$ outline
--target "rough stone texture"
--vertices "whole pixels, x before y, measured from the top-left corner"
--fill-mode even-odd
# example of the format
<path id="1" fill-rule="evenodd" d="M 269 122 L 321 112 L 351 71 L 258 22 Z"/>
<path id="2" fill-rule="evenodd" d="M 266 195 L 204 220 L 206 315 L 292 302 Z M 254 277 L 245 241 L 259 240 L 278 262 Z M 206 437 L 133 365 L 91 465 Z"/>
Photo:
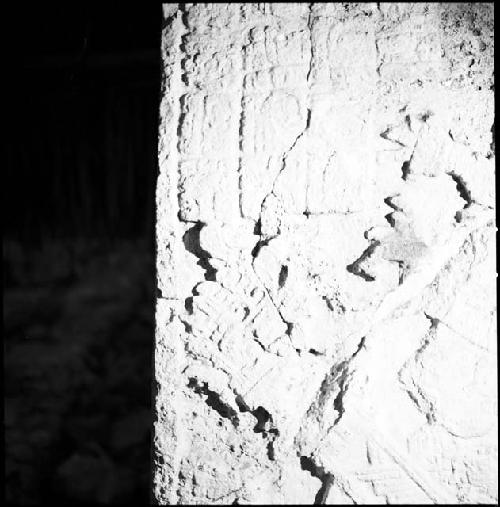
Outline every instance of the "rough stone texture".
<path id="1" fill-rule="evenodd" d="M 159 503 L 438 503 L 497 502 L 497 440 L 493 48 L 493 4 L 289 4 L 169 4 L 164 7 L 163 56 L 164 67 L 157 197 L 158 287 L 155 371 L 157 384 L 156 403 L 154 496 Z"/>

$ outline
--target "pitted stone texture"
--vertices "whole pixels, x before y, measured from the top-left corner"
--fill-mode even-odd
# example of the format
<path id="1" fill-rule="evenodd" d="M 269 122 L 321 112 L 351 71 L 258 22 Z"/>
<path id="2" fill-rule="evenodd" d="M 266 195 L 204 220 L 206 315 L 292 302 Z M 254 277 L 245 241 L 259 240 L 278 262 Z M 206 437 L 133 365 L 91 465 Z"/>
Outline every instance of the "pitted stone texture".
<path id="1" fill-rule="evenodd" d="M 496 344 L 493 45 L 493 4 L 327 4 L 259 4 L 170 4 L 164 8 L 163 76 L 157 195 L 158 289 L 155 371 L 157 383 L 156 402 L 154 496 L 159 503 L 493 503 L 497 501 Z"/>

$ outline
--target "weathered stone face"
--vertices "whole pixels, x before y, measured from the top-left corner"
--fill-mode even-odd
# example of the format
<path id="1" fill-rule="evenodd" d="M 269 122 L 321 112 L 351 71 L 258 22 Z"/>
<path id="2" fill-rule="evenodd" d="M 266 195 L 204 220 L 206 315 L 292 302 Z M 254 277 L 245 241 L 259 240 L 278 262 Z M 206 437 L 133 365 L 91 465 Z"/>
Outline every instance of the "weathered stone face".
<path id="1" fill-rule="evenodd" d="M 164 7 L 163 60 L 164 67 L 157 196 L 158 288 L 155 369 L 157 385 L 156 403 L 154 495 L 159 503 L 440 503 L 497 501 L 496 344 L 493 55 L 493 4 L 314 4 L 206 4 L 168 5 Z"/>

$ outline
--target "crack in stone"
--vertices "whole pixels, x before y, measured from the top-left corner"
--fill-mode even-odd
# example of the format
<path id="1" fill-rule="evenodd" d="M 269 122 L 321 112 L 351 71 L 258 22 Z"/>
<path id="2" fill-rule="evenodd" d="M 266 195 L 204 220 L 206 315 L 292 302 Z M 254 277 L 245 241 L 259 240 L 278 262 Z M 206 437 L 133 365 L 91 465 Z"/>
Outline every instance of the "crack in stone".
<path id="1" fill-rule="evenodd" d="M 259 219 L 256 224 L 255 230 L 253 231 L 260 231 L 255 235 L 259 235 L 261 238 L 257 242 L 253 248 L 251 252 L 252 257 L 255 259 L 258 255 L 260 251 L 260 250 L 263 246 L 267 246 L 271 240 L 276 238 L 277 236 L 266 237 L 265 239 L 262 239 L 262 234 L 261 236 L 260 229 L 260 219 Z"/>
<path id="2" fill-rule="evenodd" d="M 433 404 L 425 395 L 417 384 L 412 379 L 411 386 L 417 391 L 418 397 L 412 392 L 403 378 L 403 375 L 406 368 L 410 361 L 417 363 L 418 359 L 429 345 L 435 337 L 437 327 L 441 323 L 439 319 L 431 316 L 424 312 L 425 317 L 429 320 L 430 326 L 428 331 L 425 336 L 422 344 L 416 351 L 411 359 L 408 360 L 398 372 L 398 380 L 403 386 L 405 391 L 418 410 L 425 415 L 428 423 L 431 424 L 436 422 L 435 410 Z"/>
<path id="3" fill-rule="evenodd" d="M 318 478 L 322 484 L 316 495 L 314 500 L 314 504 L 325 504 L 328 497 L 328 494 L 333 484 L 334 480 L 333 474 L 327 473 L 324 468 L 319 466 L 315 464 L 311 457 L 304 456 L 300 456 L 300 463 L 302 470 L 309 472 L 312 476 Z"/>
<path id="4" fill-rule="evenodd" d="M 473 200 L 471 192 L 462 176 L 452 171 L 447 173 L 453 180 L 455 182 L 457 191 L 462 199 L 466 202 L 465 203 L 462 209 L 457 211 L 455 215 L 455 219 L 458 224 L 462 221 L 462 211 L 470 207 L 475 201 Z"/>
<path id="5" fill-rule="evenodd" d="M 245 94 L 244 83 L 246 71 L 246 60 L 244 50 L 245 45 L 242 41 L 241 53 L 242 55 L 241 59 L 242 67 L 242 79 L 240 85 L 241 89 L 238 129 L 238 193 L 239 191 L 238 198 L 240 214 L 242 218 L 244 217 L 243 208 L 243 143 L 245 119 Z"/>
<path id="6" fill-rule="evenodd" d="M 404 162 L 403 163 L 401 167 L 402 179 L 405 181 L 407 181 L 409 176 L 411 172 L 410 163 L 411 165 L 411 157 L 410 159 Z"/>
<path id="7" fill-rule="evenodd" d="M 313 355 L 318 356 L 326 356 L 326 354 L 322 352 L 320 352 L 315 349 L 312 348 L 307 351 L 307 352 Z"/>
<path id="8" fill-rule="evenodd" d="M 391 132 L 392 128 L 390 126 L 386 128 L 386 130 L 379 134 L 382 139 L 383 137 L 383 139 L 391 142 L 396 144 L 401 147 L 405 148 L 406 146 L 405 144 L 400 141 L 396 139 L 393 139 L 389 137 L 389 133 Z"/>
<path id="9" fill-rule="evenodd" d="M 362 263 L 373 255 L 375 251 L 381 244 L 379 240 L 373 240 L 369 246 L 364 250 L 360 257 L 351 264 L 346 267 L 347 271 L 353 274 L 362 278 L 366 281 L 375 281 L 375 277 L 366 272 L 361 266 Z"/>
<path id="10" fill-rule="evenodd" d="M 217 412 L 221 417 L 229 420 L 236 429 L 239 425 L 239 420 L 237 412 L 229 405 L 221 400 L 220 395 L 216 392 L 210 389 L 207 382 L 201 382 L 196 378 L 193 377 L 189 378 L 188 387 L 198 394 L 203 397 L 207 405 Z"/>
<path id="11" fill-rule="evenodd" d="M 179 4 L 178 17 L 181 22 L 181 28 L 179 36 L 178 49 L 178 54 L 182 55 L 186 55 L 185 41 L 188 33 L 189 33 L 188 20 L 188 13 L 185 4 Z M 182 137 L 182 130 L 185 120 L 186 115 L 185 111 L 186 105 L 186 94 L 180 92 L 179 99 L 179 109 L 176 129 L 177 141 L 176 145 L 177 155 L 180 158 Z M 182 203 L 181 201 L 184 190 L 182 187 L 182 180 L 181 165 L 177 159 L 177 169 L 178 173 L 177 190 L 178 212 L 177 214 L 179 221 L 183 221 L 181 212 L 182 208 Z M 182 90 L 183 85 L 187 85 L 186 70 L 186 64 L 187 58 L 180 56 L 179 61 L 180 73 L 179 77 L 180 81 L 178 84 Z"/>
<path id="12" fill-rule="evenodd" d="M 492 126 L 490 131 L 492 136 L 492 139 L 490 145 L 490 155 L 495 156 L 495 121 L 493 121 Z"/>
<path id="13" fill-rule="evenodd" d="M 284 284 L 285 284 L 288 277 L 288 266 L 286 265 L 282 265 L 281 268 L 278 279 L 278 285 L 280 289 L 283 288 Z"/>
<path id="14" fill-rule="evenodd" d="M 274 193 L 276 184 L 279 178 L 282 173 L 286 168 L 286 162 L 288 155 L 292 152 L 299 141 L 306 133 L 310 127 L 311 117 L 311 110 L 309 107 L 307 110 L 306 124 L 304 128 L 297 136 L 294 141 L 291 145 L 285 152 L 282 158 L 282 162 L 281 167 L 273 182 L 271 189 L 261 202 L 259 218 L 260 223 L 262 223 L 261 218 L 262 220 L 263 207 L 267 199 L 272 195 L 277 195 Z"/>
<path id="15" fill-rule="evenodd" d="M 283 316 L 279 307 L 275 302 L 272 297 L 268 289 L 257 273 L 254 263 L 259 251 L 261 247 L 268 244 L 275 237 L 273 237 L 262 240 L 259 240 L 252 251 L 252 257 L 253 257 L 251 265 L 255 275 L 266 293 L 270 302 L 275 308 L 282 322 L 286 325 L 286 329 L 285 333 L 291 341 L 291 332 L 292 334 L 294 324 L 286 320 Z"/>
<path id="16" fill-rule="evenodd" d="M 311 86 L 309 82 L 312 70 L 313 65 L 314 53 L 314 47 L 312 34 L 313 24 L 313 14 L 312 14 L 314 3 L 309 3 L 308 8 L 308 17 L 307 24 L 309 32 L 310 48 L 310 56 L 308 72 L 307 71 L 306 80 L 309 87 Z"/>
<path id="17" fill-rule="evenodd" d="M 252 336 L 255 342 L 260 346 L 263 351 L 268 352 L 268 350 L 259 339 L 257 333 L 258 332 L 254 329 L 252 332 Z"/>
<path id="18" fill-rule="evenodd" d="M 280 318 L 287 328 L 285 333 L 291 341 L 291 334 L 293 330 L 293 324 L 285 319 L 284 318 L 279 307 L 274 301 L 268 289 L 259 276 L 255 268 L 255 261 L 262 247 L 268 245 L 272 239 L 276 238 L 278 236 L 267 237 L 263 237 L 261 228 L 262 226 L 262 219 L 263 209 L 265 202 L 270 195 L 275 195 L 274 191 L 276 183 L 280 175 L 286 169 L 286 160 L 288 156 L 293 150 L 298 142 L 310 127 L 311 115 L 311 110 L 308 108 L 305 128 L 299 133 L 290 147 L 284 154 L 282 158 L 282 166 L 273 183 L 271 190 L 264 198 L 261 203 L 259 217 L 255 226 L 254 233 L 260 237 L 251 251 L 252 259 L 251 265 L 254 272 L 268 296 L 271 303 L 275 308 Z"/>
<path id="19" fill-rule="evenodd" d="M 308 411 L 309 416 L 312 411 L 316 413 L 320 412 L 333 390 L 338 387 L 339 391 L 333 401 L 334 407 L 338 414 L 334 421 L 328 428 L 326 434 L 329 434 L 340 421 L 345 412 L 344 401 L 349 385 L 348 383 L 353 373 L 350 369 L 351 362 L 359 353 L 365 345 L 366 336 L 363 336 L 354 352 L 349 358 L 342 362 L 333 366 L 321 384 L 316 401 L 313 404 Z M 325 504 L 334 481 L 334 475 L 315 463 L 313 459 L 314 452 L 309 456 L 299 456 L 301 468 L 320 480 L 322 484 L 315 497 L 314 504 Z"/>
<path id="20" fill-rule="evenodd" d="M 180 39 L 179 49 L 182 54 L 187 55 L 188 53 L 186 50 L 186 40 L 189 33 L 189 22 L 188 9 L 186 8 L 186 4 L 180 3 L 179 6 L 180 18 L 182 22 L 183 30 Z M 181 59 L 180 63 L 181 67 L 181 81 L 187 86 L 188 84 L 186 67 L 187 57 Z"/>
<path id="21" fill-rule="evenodd" d="M 197 264 L 205 270 L 204 278 L 208 281 L 216 281 L 216 276 L 217 270 L 211 266 L 209 259 L 212 258 L 211 254 L 202 248 L 200 242 L 200 231 L 207 225 L 202 222 L 196 222 L 194 226 L 187 230 L 183 236 L 183 242 L 187 251 L 194 255 L 199 259 Z"/>
<path id="22" fill-rule="evenodd" d="M 309 408 L 307 412 L 307 416 L 315 416 L 319 414 L 330 397 L 332 392 L 338 387 L 339 391 L 336 395 L 333 401 L 334 408 L 338 414 L 333 422 L 327 429 L 325 436 L 339 423 L 345 412 L 344 402 L 344 398 L 347 392 L 349 386 L 349 382 L 354 372 L 350 371 L 351 362 L 360 352 L 365 346 L 366 336 L 363 336 L 358 344 L 357 348 L 350 357 L 332 367 L 323 380 L 317 394 L 316 399 Z"/>
<path id="23" fill-rule="evenodd" d="M 254 432 L 261 434 L 263 439 L 267 441 L 266 446 L 267 456 L 270 461 L 274 461 L 275 457 L 274 443 L 279 434 L 279 430 L 274 425 L 272 416 L 264 407 L 260 406 L 253 410 L 246 404 L 242 396 L 236 393 L 235 401 L 241 413 L 247 412 L 254 416 L 256 420 L 256 423 L 253 429 Z"/>

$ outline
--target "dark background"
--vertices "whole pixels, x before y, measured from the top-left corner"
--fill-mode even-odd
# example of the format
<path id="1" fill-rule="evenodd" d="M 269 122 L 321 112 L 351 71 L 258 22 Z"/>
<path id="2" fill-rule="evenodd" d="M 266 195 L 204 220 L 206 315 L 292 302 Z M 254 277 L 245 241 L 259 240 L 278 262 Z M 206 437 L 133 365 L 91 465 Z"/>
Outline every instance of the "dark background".
<path id="1" fill-rule="evenodd" d="M 19 3 L 3 12 L 7 62 L 5 103 L 6 117 L 6 157 L 3 174 L 3 211 L 4 411 L 5 501 L 13 505 L 63 504 L 149 504 L 150 482 L 151 383 L 155 285 L 154 194 L 157 165 L 157 131 L 161 68 L 160 59 L 161 4 L 143 2 L 139 4 L 66 2 L 59 5 Z"/>

